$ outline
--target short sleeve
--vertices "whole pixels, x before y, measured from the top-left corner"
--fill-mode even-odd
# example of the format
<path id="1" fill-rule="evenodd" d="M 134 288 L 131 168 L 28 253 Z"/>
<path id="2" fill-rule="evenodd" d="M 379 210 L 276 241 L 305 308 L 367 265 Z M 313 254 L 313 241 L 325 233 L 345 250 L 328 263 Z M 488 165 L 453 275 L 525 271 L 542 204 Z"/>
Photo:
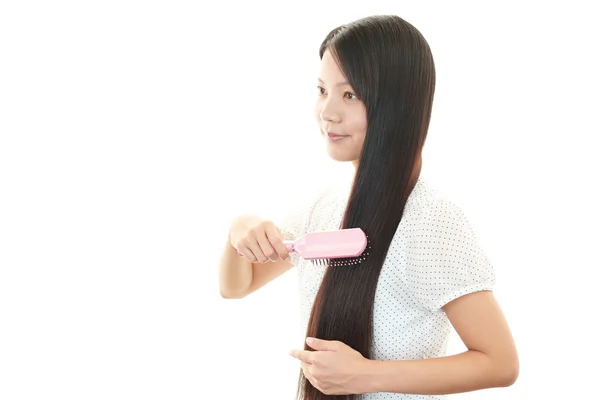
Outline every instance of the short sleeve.
<path id="1" fill-rule="evenodd" d="M 436 311 L 454 299 L 473 292 L 493 289 L 495 282 L 495 274 L 493 266 L 480 246 L 470 224 L 462 210 L 453 203 L 446 200 L 439 200 L 432 203 L 419 220 L 406 231 L 406 283 L 412 293 L 423 306 L 431 311 Z"/>

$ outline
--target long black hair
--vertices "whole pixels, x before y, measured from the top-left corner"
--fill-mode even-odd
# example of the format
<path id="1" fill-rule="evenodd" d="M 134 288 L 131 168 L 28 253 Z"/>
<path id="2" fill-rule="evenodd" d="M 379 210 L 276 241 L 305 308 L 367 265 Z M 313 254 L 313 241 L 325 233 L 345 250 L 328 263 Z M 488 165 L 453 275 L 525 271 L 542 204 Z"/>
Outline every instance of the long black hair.
<path id="1" fill-rule="evenodd" d="M 420 174 L 421 156 L 429 125 L 435 88 L 435 66 L 429 45 L 419 31 L 412 25 L 398 16 L 389 15 L 364 18 L 336 28 L 327 35 L 320 47 L 319 54 L 321 58 L 328 49 L 358 96 L 366 106 L 368 128 L 341 228 L 361 227 L 369 237 L 369 256 L 355 267 L 328 267 L 315 299 L 306 334 L 321 339 L 342 341 L 369 359 L 373 334 L 373 305 L 379 276 L 391 242 L 401 220 L 406 202 Z M 359 399 L 354 395 L 325 395 L 315 388 L 300 372 L 298 398 L 302 400 Z"/>

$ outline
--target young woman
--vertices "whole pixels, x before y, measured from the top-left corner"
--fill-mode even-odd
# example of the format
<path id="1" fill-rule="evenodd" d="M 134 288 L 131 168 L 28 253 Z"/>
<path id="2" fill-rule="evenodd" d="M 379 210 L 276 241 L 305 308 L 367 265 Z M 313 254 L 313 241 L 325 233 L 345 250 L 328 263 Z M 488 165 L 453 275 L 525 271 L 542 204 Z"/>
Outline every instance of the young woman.
<path id="1" fill-rule="evenodd" d="M 299 282 L 307 340 L 305 347 L 291 352 L 301 363 L 298 397 L 303 400 L 316 400 L 333 398 L 394 399 L 442 398 L 448 394 L 512 385 L 518 377 L 518 357 L 509 327 L 493 295 L 494 269 L 479 246 L 467 219 L 459 207 L 439 195 L 420 177 L 422 152 L 428 129 L 434 96 L 435 74 L 434 62 L 427 42 L 416 28 L 398 16 L 371 16 L 334 29 L 325 39 L 320 48 L 321 65 L 316 106 L 316 119 L 330 156 L 337 161 L 354 163 L 355 171 L 351 185 L 328 189 L 296 217 L 281 225 L 251 216 L 242 216 L 233 222 L 220 265 L 220 289 L 224 298 L 243 298 L 295 266 L 298 270 Z M 370 250 L 366 259 L 356 266 L 319 266 L 287 252 L 281 241 L 297 238 L 309 232 L 361 227 L 369 237 Z M 446 344 L 453 326 L 468 350 L 460 354 L 446 356 Z"/>

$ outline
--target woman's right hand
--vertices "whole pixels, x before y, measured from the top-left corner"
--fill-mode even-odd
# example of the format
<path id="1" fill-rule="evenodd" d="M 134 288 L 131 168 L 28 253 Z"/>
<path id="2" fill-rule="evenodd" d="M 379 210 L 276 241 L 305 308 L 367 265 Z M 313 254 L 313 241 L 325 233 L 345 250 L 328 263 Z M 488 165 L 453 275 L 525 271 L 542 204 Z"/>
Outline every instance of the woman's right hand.
<path id="1" fill-rule="evenodd" d="M 242 216 L 234 220 L 230 229 L 229 236 L 231 245 L 238 250 L 239 253 L 249 261 L 253 263 L 261 263 L 274 262 L 282 260 L 289 261 L 289 254 L 283 242 L 279 229 L 270 221 L 261 219 L 255 216 Z"/>

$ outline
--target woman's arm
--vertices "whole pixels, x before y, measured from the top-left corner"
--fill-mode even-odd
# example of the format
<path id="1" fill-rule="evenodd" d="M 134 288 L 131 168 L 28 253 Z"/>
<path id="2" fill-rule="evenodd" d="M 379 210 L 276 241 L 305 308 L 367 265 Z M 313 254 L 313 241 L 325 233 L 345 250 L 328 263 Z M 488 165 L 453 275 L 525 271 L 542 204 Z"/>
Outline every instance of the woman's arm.
<path id="1" fill-rule="evenodd" d="M 269 221 L 265 221 L 257 217 L 244 215 L 234 220 L 219 263 L 219 286 L 221 296 L 226 299 L 239 299 L 245 297 L 254 292 L 292 268 L 292 264 L 280 258 L 287 258 L 288 254 L 286 249 L 281 240 L 279 229 Z M 255 251 L 263 262 L 251 262 L 244 257 L 238 256 L 238 250 L 231 244 L 232 238 L 232 230 L 238 233 L 233 235 L 237 238 L 249 235 L 248 231 L 254 230 L 260 241 L 260 247 L 255 247 Z M 273 262 L 267 262 L 270 257 Z"/>
<path id="2" fill-rule="evenodd" d="M 516 380 L 519 373 L 519 361 L 512 335 L 500 307 L 491 291 L 480 291 L 457 298 L 443 307 L 449 319 L 468 350 L 460 354 L 450 356 L 420 360 L 392 361 L 367 360 L 362 380 L 366 392 L 389 392 L 411 394 L 453 394 L 489 388 L 511 386 Z"/>

